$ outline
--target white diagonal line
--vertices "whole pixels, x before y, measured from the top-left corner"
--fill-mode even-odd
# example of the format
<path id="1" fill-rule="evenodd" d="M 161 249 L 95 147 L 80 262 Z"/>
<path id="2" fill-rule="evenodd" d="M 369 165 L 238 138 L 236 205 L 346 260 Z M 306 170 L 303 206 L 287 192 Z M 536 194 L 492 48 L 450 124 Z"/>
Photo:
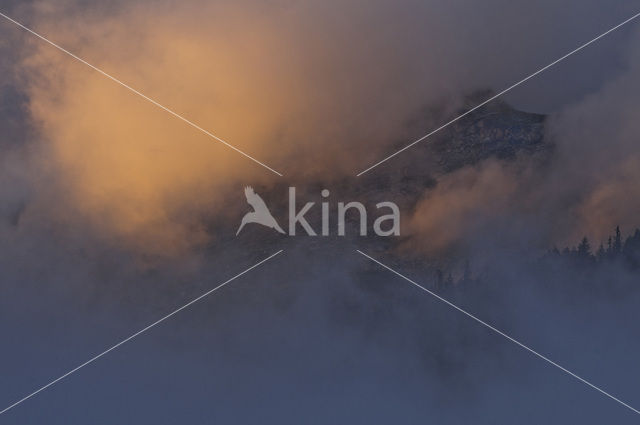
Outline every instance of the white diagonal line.
<path id="1" fill-rule="evenodd" d="M 453 308 L 493 331 L 538 357 L 592 388 L 599 392 L 636 413 L 640 415 L 640 411 L 636 409 L 579 376 L 563 367 L 541 354 L 482 320 L 470 313 L 438 295 L 386 265 L 357 249 L 357 252 L 386 269 L 424 291 Z"/>
<path id="2" fill-rule="evenodd" d="M 38 389 L 0 411 L 0 415 L 20 404 L 63 379 L 100 358 L 110 352 L 169 318 L 186 308 L 221 288 L 236 279 L 271 259 L 284 251 L 280 250 L 238 274 L 212 289 L 199 296 L 191 301 L 142 329 L 78 366 Z"/>
<path id="3" fill-rule="evenodd" d="M 146 100 L 196 129 L 237 152 L 279 176 L 283 176 L 281 173 L 268 166 L 255 158 L 217 136 L 199 126 L 181 115 L 166 107 L 149 97 L 145 95 L 111 75 L 91 64 L 72 53 L 41 35 L 1 12 L 0 15 L 4 18 L 25 30 L 54 47 L 96 71 L 106 77 L 124 87 L 130 91 Z"/>
<path id="4" fill-rule="evenodd" d="M 585 43 L 561 57 L 505 89 L 469 110 L 411 143 L 364 170 L 356 175 L 358 177 L 362 175 L 399 154 L 452 124 L 481 107 L 492 101 L 541 73 L 588 46 L 635 19 L 639 17 L 640 13 L 638 13 L 615 26 L 591 40 Z"/>

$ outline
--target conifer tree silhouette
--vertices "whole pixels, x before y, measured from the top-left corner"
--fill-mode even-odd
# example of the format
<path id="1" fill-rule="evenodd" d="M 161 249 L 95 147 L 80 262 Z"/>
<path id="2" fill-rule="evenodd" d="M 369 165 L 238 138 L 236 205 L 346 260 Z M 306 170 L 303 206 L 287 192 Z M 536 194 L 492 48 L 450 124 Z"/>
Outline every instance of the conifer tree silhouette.
<path id="1" fill-rule="evenodd" d="M 587 258 L 591 256 L 591 249 L 590 244 L 587 237 L 585 236 L 582 240 L 580 244 L 578 246 L 577 253 L 579 257 L 583 258 Z"/>
<path id="2" fill-rule="evenodd" d="M 616 226 L 614 243 L 613 244 L 613 253 L 614 257 L 618 257 L 622 250 L 622 245 L 621 234 L 619 226 Z"/>
<path id="3" fill-rule="evenodd" d="M 605 259 L 606 255 L 606 252 L 602 243 L 600 243 L 599 247 L 596 254 L 596 258 L 598 262 L 599 262 Z"/>

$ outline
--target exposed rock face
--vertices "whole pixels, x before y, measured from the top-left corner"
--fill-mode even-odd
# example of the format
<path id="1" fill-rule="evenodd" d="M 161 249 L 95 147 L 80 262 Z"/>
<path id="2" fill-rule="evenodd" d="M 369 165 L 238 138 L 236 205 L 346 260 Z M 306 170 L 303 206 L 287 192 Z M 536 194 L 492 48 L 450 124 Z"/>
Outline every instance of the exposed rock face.
<path id="1" fill-rule="evenodd" d="M 409 214 L 427 189 L 437 186 L 439 178 L 467 166 L 472 166 L 488 159 L 496 159 L 502 161 L 544 161 L 552 152 L 552 145 L 544 140 L 545 116 L 516 110 L 498 99 L 464 117 L 442 131 L 419 143 L 360 177 L 350 176 L 326 186 L 324 182 L 306 182 L 297 186 L 298 210 L 307 202 L 316 202 L 306 217 L 316 231 L 320 225 L 321 202 L 330 202 L 332 226 L 330 233 L 335 236 L 335 207 L 337 202 L 359 201 L 367 205 L 367 210 L 375 214 L 377 202 L 394 201 L 400 208 L 402 213 Z M 287 197 L 288 183 L 283 183 L 271 188 L 255 188 L 264 198 L 283 228 L 287 228 L 288 210 Z M 267 229 L 249 229 L 246 233 L 239 236 L 252 246 L 255 242 L 254 238 L 269 240 L 286 236 L 274 235 Z M 355 215 L 347 216 L 347 239 L 357 238 L 359 221 Z M 470 97 L 466 108 L 455 112 L 459 115 L 492 95 L 486 92 Z M 396 151 L 412 141 L 404 140 L 389 150 L 389 154 Z M 328 199 L 321 198 L 320 193 L 325 187 L 332 192 Z M 246 206 L 240 202 L 237 217 L 239 222 Z M 420 131 L 428 132 L 433 128 L 419 123 Z M 393 242 L 378 240 L 381 247 Z M 377 216 L 368 217 L 369 226 Z M 304 243 L 316 243 L 308 240 Z M 242 196 L 238 189 L 238 197 Z"/>
<path id="2" fill-rule="evenodd" d="M 497 99 L 494 104 L 489 104 L 465 117 L 455 124 L 446 139 L 442 138 L 432 145 L 435 153 L 438 158 L 438 164 L 444 172 L 449 172 L 467 165 L 475 164 L 485 159 L 493 157 L 500 159 L 513 159 L 518 154 L 532 154 L 547 151 L 551 145 L 544 143 L 544 128 L 545 116 L 518 111 L 501 102 Z"/>
<path id="3" fill-rule="evenodd" d="M 553 145 L 544 139 L 545 115 L 517 111 L 498 98 L 457 121 L 448 127 L 415 145 L 360 177 L 353 189 L 357 195 L 375 202 L 389 197 L 390 192 L 403 203 L 405 208 L 410 207 L 425 190 L 436 185 L 439 178 L 466 166 L 471 166 L 492 158 L 500 160 L 509 161 L 519 158 L 529 161 L 545 161 L 553 151 Z M 455 112 L 453 116 L 458 116 L 491 96 L 490 92 L 482 92 L 470 97 L 464 107 Z M 452 117 L 450 116 L 437 124 L 422 126 L 423 135 Z M 412 141 L 403 140 L 390 149 L 388 153 L 393 153 Z"/>

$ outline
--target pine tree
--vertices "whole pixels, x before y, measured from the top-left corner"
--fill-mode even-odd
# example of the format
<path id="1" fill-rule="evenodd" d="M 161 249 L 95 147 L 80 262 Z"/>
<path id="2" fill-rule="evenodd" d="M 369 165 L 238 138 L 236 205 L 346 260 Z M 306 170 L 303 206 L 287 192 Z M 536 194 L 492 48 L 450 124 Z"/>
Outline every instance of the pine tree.
<path id="1" fill-rule="evenodd" d="M 591 249 L 590 244 L 587 237 L 585 236 L 582 240 L 580 244 L 578 245 L 577 252 L 578 256 L 582 258 L 587 258 L 591 256 Z"/>
<path id="2" fill-rule="evenodd" d="M 621 234 L 619 226 L 617 226 L 616 229 L 615 233 L 615 237 L 613 245 L 613 255 L 616 257 L 621 253 L 622 249 L 622 243 Z"/>
<path id="3" fill-rule="evenodd" d="M 596 258 L 599 262 L 603 260 L 606 256 L 606 252 L 602 243 L 600 243 L 599 247 L 596 254 Z"/>
<path id="4" fill-rule="evenodd" d="M 624 258 L 627 263 L 631 268 L 636 269 L 640 266 L 640 229 L 636 229 L 635 233 L 631 236 L 628 237 L 625 241 L 622 251 Z"/>

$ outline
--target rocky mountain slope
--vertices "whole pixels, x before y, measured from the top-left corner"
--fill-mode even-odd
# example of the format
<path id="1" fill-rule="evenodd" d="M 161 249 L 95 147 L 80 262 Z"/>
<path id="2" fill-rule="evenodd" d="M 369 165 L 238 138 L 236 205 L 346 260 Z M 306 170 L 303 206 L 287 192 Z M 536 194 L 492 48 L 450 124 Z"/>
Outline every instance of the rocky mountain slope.
<path id="1" fill-rule="evenodd" d="M 240 239 L 240 245 L 257 249 L 262 246 L 298 246 L 300 240 L 311 249 L 337 245 L 339 238 L 341 243 L 363 239 L 358 234 L 358 221 L 355 213 L 347 217 L 347 237 L 336 237 L 336 202 L 360 201 L 365 204 L 370 214 L 376 214 L 375 204 L 382 201 L 393 201 L 400 207 L 401 215 L 406 219 L 425 191 L 436 186 L 440 178 L 464 167 L 476 165 L 486 160 L 512 161 L 516 160 L 545 162 L 553 152 L 553 145 L 544 139 L 545 116 L 516 110 L 501 100 L 497 99 L 461 119 L 449 127 L 409 149 L 360 177 L 345 177 L 330 184 L 323 182 L 307 182 L 297 187 L 297 212 L 307 202 L 315 202 L 314 207 L 305 216 L 314 229 L 319 233 L 321 218 L 321 202 L 330 202 L 331 237 L 307 237 L 302 229 L 297 230 L 300 237 L 291 238 L 258 225 L 248 225 L 237 238 L 235 232 L 242 216 L 250 210 L 241 192 L 237 190 L 232 210 L 238 209 L 237 213 L 229 214 L 227 218 L 233 222 L 218 222 L 212 228 L 225 239 Z M 287 231 L 288 217 L 288 181 L 273 187 L 255 189 L 263 198 L 282 227 Z M 465 105 L 455 113 L 460 114 L 492 95 L 485 92 L 470 97 Z M 382 250 L 397 242 L 395 238 L 377 238 L 369 237 L 373 249 Z M 388 149 L 390 154 L 410 142 L 403 140 Z M 326 199 L 321 197 L 321 189 L 330 189 L 331 195 Z M 430 131 L 429 126 L 423 126 L 421 131 Z M 368 218 L 370 228 L 375 217 Z"/>

